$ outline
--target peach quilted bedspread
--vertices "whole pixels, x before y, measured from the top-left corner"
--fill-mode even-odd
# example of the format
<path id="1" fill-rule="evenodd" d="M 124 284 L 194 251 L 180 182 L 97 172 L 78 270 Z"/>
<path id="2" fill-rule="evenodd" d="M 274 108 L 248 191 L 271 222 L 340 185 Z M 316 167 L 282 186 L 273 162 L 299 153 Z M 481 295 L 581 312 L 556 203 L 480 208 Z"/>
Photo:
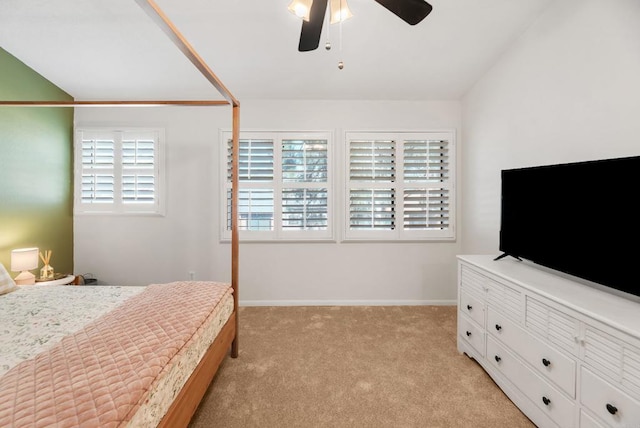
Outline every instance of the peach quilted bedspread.
<path id="1" fill-rule="evenodd" d="M 79 427 L 116 427 L 128 421 L 145 400 L 151 387 L 171 360 L 176 357 L 209 315 L 232 290 L 228 284 L 192 281 L 150 285 L 141 293 L 129 299 L 122 305 L 94 321 L 48 350 L 15 366 L 0 379 L 0 427 Z"/>

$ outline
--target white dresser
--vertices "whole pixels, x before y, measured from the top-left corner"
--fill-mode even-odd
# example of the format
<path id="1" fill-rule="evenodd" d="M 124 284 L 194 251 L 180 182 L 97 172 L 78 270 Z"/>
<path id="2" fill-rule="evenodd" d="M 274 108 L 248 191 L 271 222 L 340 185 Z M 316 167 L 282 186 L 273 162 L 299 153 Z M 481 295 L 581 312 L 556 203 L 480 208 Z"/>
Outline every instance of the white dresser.
<path id="1" fill-rule="evenodd" d="M 539 427 L 595 427 L 640 428 L 640 303 L 568 279 L 537 266 L 510 258 L 493 261 L 494 256 L 472 256 L 458 256 L 458 350 L 475 359 L 523 412 Z"/>

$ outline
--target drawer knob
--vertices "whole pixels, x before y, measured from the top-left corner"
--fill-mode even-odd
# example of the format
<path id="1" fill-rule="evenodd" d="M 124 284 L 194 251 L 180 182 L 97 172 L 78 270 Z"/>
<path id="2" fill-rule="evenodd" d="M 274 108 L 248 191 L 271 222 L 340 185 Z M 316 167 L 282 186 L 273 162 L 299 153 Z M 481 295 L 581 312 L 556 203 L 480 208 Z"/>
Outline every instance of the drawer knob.
<path id="1" fill-rule="evenodd" d="M 467 305 L 467 308 L 469 311 L 472 310 L 472 306 L 471 305 Z"/>
<path id="2" fill-rule="evenodd" d="M 614 415 L 616 414 L 618 410 L 617 407 L 614 406 L 608 403 L 607 402 L 606 407 L 607 411 L 612 415 Z"/>
<path id="3" fill-rule="evenodd" d="M 542 364 L 546 367 L 548 367 L 551 363 L 550 361 L 545 358 L 542 359 Z"/>
<path id="4" fill-rule="evenodd" d="M 552 401 L 545 396 L 543 396 L 542 399 L 543 402 L 547 407 L 551 402 Z"/>
<path id="5" fill-rule="evenodd" d="M 500 362 L 501 361 L 501 357 L 498 356 L 498 355 L 494 355 L 496 356 L 494 357 L 496 362 Z"/>
<path id="6" fill-rule="evenodd" d="M 495 327 L 497 331 L 500 331 L 502 328 L 502 326 L 498 324 L 496 324 Z"/>

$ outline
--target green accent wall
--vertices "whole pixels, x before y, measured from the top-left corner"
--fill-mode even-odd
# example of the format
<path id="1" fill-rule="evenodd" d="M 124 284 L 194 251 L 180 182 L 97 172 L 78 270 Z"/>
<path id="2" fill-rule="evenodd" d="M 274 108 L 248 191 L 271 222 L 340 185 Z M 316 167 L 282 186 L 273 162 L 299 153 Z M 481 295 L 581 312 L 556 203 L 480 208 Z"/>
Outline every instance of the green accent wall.
<path id="1" fill-rule="evenodd" d="M 73 108 L 15 107 L 0 107 L 0 262 L 10 271 L 11 249 L 37 246 L 41 251 L 52 250 L 51 264 L 56 272 L 73 273 L 73 125 L 74 115 Z M 0 47 L 0 100 L 12 101 L 23 100 L 73 100 L 73 98 Z M 37 277 L 42 266 L 41 260 L 38 269 L 32 271 Z M 19 273 L 10 273 L 14 277 Z"/>

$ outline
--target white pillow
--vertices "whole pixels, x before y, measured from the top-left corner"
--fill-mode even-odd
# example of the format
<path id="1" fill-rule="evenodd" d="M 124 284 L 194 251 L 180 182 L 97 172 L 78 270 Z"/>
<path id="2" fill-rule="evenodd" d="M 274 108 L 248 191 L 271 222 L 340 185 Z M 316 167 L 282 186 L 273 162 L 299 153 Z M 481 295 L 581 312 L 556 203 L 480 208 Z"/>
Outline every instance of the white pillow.
<path id="1" fill-rule="evenodd" d="M 1 262 L 0 264 L 0 295 L 2 295 L 18 289 L 14 281 Z"/>

